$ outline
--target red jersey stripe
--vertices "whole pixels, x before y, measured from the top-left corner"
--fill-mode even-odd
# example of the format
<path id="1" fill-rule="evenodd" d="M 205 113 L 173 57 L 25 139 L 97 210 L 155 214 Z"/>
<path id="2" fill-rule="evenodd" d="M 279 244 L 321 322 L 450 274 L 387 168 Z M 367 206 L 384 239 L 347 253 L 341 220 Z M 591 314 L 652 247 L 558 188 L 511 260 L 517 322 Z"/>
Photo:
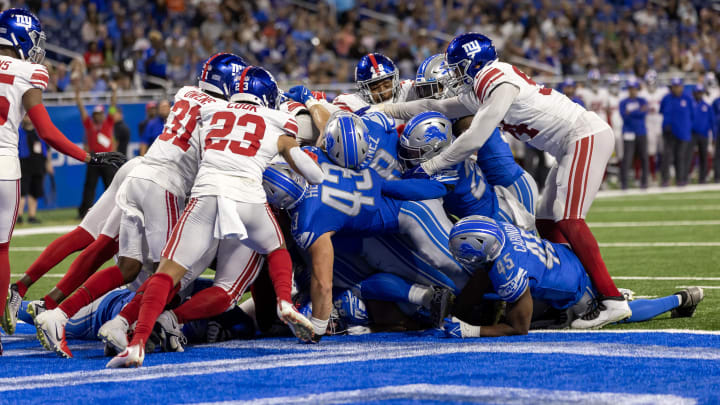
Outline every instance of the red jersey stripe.
<path id="1" fill-rule="evenodd" d="M 15 77 L 13 75 L 5 74 L 0 74 L 0 83 L 7 84 L 13 84 L 14 82 Z"/>

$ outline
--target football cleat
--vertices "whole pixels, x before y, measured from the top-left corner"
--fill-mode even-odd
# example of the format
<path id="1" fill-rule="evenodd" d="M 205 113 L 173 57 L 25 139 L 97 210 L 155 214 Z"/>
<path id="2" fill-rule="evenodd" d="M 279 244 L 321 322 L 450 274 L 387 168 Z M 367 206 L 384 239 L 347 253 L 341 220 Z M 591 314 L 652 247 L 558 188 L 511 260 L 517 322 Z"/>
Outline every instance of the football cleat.
<path id="1" fill-rule="evenodd" d="M 472 325 L 462 321 L 454 316 L 450 318 L 444 318 L 444 324 L 442 328 L 445 333 L 445 337 L 455 338 L 480 337 L 480 327 Z"/>
<path id="2" fill-rule="evenodd" d="M 9 335 L 14 334 L 16 328 L 18 312 L 23 299 L 18 292 L 16 284 L 12 284 L 8 291 L 8 295 L 4 312 L 4 314 L 0 320 L 4 331 Z"/>
<path id="3" fill-rule="evenodd" d="M 624 320 L 630 317 L 632 313 L 627 301 L 622 297 L 606 297 L 601 300 L 596 300 L 595 305 L 579 318 L 571 323 L 571 329 L 599 329 L 606 325 Z"/>
<path id="4" fill-rule="evenodd" d="M 145 346 L 142 341 L 138 344 L 129 346 L 122 352 L 114 357 L 106 364 L 106 368 L 118 368 L 141 367 L 143 363 L 145 355 Z"/>
<path id="5" fill-rule="evenodd" d="M 123 352 L 127 348 L 128 342 L 129 344 L 127 335 L 129 327 L 127 320 L 123 317 L 118 315 L 102 325 L 98 331 L 98 338 L 104 342 L 106 346 L 106 352 L 112 353 L 112 351 L 119 353 Z"/>
<path id="6" fill-rule="evenodd" d="M 69 358 L 73 357 L 72 353 L 69 349 L 65 337 L 65 326 L 68 321 L 68 316 L 61 310 L 55 307 L 55 309 L 43 312 L 35 320 L 37 337 L 46 349 L 54 351 L 62 357 Z"/>
<path id="7" fill-rule="evenodd" d="M 282 300 L 278 300 L 277 309 L 277 317 L 281 320 L 289 327 L 294 335 L 299 339 L 305 342 L 312 340 L 314 336 L 313 326 L 309 319 L 298 312 L 296 308 L 289 302 Z"/>
<path id="8" fill-rule="evenodd" d="M 164 352 L 183 352 L 184 350 L 183 345 L 187 343 L 187 340 L 182 331 L 175 314 L 171 311 L 163 311 L 157 319 L 154 328 L 160 339 L 160 344 Z"/>
<path id="9" fill-rule="evenodd" d="M 682 300 L 681 305 L 671 311 L 671 318 L 692 317 L 698 305 L 704 298 L 704 290 L 700 287 L 690 287 L 675 293 L 675 295 L 679 295 Z"/>
<path id="10" fill-rule="evenodd" d="M 635 293 L 633 290 L 622 288 L 618 288 L 618 290 L 628 302 L 633 301 L 635 298 Z"/>
<path id="11" fill-rule="evenodd" d="M 42 300 L 35 300 L 28 303 L 27 310 L 28 314 L 32 317 L 34 324 L 36 319 L 39 315 L 47 310 L 45 306 L 45 302 Z"/>
<path id="12" fill-rule="evenodd" d="M 449 288 L 436 286 L 432 287 L 433 291 L 430 308 L 430 317 L 433 327 L 439 328 L 443 326 L 444 321 L 448 314 L 454 300 L 454 295 Z"/>

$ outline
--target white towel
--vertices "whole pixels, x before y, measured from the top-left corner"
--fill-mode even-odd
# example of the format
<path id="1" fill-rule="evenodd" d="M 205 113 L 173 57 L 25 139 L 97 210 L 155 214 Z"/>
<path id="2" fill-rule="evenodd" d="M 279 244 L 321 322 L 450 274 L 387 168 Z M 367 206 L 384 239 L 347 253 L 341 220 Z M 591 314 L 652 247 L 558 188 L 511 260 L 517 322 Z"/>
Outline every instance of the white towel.
<path id="1" fill-rule="evenodd" d="M 214 238 L 219 239 L 234 239 L 243 240 L 248 238 L 247 231 L 237 211 L 237 205 L 236 201 L 221 196 L 217 196 L 217 216 L 214 228 Z"/>

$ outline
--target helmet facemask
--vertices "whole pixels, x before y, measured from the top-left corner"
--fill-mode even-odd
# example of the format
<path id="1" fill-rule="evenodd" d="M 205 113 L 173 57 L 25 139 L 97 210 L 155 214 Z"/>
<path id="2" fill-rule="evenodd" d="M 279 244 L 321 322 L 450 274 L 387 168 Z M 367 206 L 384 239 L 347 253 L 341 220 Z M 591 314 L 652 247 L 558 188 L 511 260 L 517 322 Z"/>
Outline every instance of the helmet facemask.
<path id="1" fill-rule="evenodd" d="M 398 93 L 399 83 L 399 75 L 397 71 L 376 77 L 363 81 L 358 81 L 358 88 L 361 95 L 369 104 L 378 104 L 389 101 L 393 101 Z M 387 89 L 380 89 L 379 92 L 377 88 L 381 86 L 381 83 L 390 79 L 391 88 Z"/>
<path id="2" fill-rule="evenodd" d="M 46 37 L 43 32 L 31 31 L 28 33 L 33 43 L 33 47 L 29 51 L 27 56 L 27 60 L 33 63 L 37 63 L 38 64 L 42 63 L 45 57 L 45 47 Z"/>

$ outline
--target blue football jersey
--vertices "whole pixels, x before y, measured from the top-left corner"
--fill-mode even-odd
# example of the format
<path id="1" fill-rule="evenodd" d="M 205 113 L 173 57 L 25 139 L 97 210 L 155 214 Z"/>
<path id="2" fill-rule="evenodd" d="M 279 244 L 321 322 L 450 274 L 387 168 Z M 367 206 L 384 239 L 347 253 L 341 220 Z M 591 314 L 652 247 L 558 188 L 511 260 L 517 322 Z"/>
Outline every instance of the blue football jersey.
<path id="1" fill-rule="evenodd" d="M 294 238 L 301 248 L 306 249 L 311 246 L 318 237 L 327 232 L 350 233 L 354 236 L 367 236 L 396 230 L 398 226 L 398 215 L 401 202 L 382 195 L 382 184 L 384 180 L 381 176 L 371 169 L 356 171 L 334 165 L 327 155 L 319 149 L 314 147 L 306 149 L 317 155 L 319 164 L 325 174 L 325 180 L 319 185 L 309 186 L 302 201 L 290 211 L 291 217 L 291 230 Z"/>
<path id="2" fill-rule="evenodd" d="M 382 113 L 374 112 L 364 115 L 362 118 L 369 130 L 368 137 L 369 150 L 367 158 L 369 162 L 368 167 L 376 172 L 382 177 L 389 180 L 399 179 L 402 175 L 401 167 L 398 161 L 398 134 L 396 130 L 395 120 Z"/>
<path id="3" fill-rule="evenodd" d="M 478 152 L 477 157 L 478 164 L 485 175 L 489 184 L 507 187 L 517 180 L 524 172 L 514 159 L 512 152 L 509 146 L 502 137 L 500 131 L 496 128 L 490 137 Z"/>
<path id="4" fill-rule="evenodd" d="M 590 280 L 578 258 L 567 246 L 543 240 L 508 223 L 498 222 L 501 231 L 505 234 L 506 240 L 504 247 L 489 272 L 489 277 L 500 300 L 514 303 L 529 287 L 533 299 L 545 301 L 554 308 L 563 309 L 570 307 L 581 299 L 585 290 L 590 284 Z"/>
<path id="5" fill-rule="evenodd" d="M 443 198 L 445 209 L 451 214 L 461 218 L 472 215 L 481 215 L 497 219 L 499 210 L 497 197 L 492 186 L 488 182 L 479 166 L 473 160 L 469 159 L 462 163 L 458 164 L 456 168 L 459 178 L 455 184 L 455 188 Z"/>

